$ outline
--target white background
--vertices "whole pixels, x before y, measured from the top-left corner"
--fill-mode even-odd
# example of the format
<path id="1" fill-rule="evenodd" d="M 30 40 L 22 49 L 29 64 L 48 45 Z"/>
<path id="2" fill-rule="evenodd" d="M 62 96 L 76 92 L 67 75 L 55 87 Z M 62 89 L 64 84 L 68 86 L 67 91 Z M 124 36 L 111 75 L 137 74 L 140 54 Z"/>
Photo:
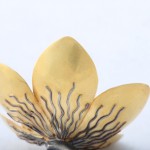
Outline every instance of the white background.
<path id="1" fill-rule="evenodd" d="M 97 68 L 99 79 L 99 84 L 98 93 L 99 93 L 111 87 L 126 83 L 139 82 L 150 84 L 150 0 L 71 0 L 0 0 L 0 62 L 8 65 L 20 73 L 29 84 L 31 86 L 32 71 L 36 60 L 45 48 L 54 41 L 64 36 L 68 35 L 73 37 L 81 43 L 93 59 Z M 135 121 L 123 131 L 124 136 L 118 143 L 107 149 L 108 150 L 150 150 L 150 100 L 143 111 Z M 0 150 L 14 150 L 18 149 L 21 150 L 44 150 L 44 147 L 36 147 L 18 139 L 0 119 Z"/>

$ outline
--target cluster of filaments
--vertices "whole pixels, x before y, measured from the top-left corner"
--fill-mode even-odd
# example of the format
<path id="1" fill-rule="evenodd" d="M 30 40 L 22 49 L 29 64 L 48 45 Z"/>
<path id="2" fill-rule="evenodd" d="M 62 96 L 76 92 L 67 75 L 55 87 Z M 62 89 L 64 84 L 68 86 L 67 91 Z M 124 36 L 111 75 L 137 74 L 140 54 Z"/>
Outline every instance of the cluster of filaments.
<path id="1" fill-rule="evenodd" d="M 54 105 L 53 95 L 52 91 L 49 86 L 45 86 L 45 90 L 47 90 L 49 94 L 49 98 L 47 99 L 41 96 L 41 100 L 44 102 L 45 108 L 48 112 L 50 116 L 50 123 L 52 128 L 54 132 L 52 133 L 49 128 L 47 124 L 44 116 L 38 110 L 35 105 L 31 102 L 26 93 L 24 95 L 24 102 L 20 101 L 16 96 L 11 96 L 9 97 L 15 100 L 15 105 L 6 99 L 5 100 L 6 104 L 8 105 L 7 110 L 8 108 L 8 115 L 16 122 L 25 126 L 39 134 L 42 137 L 37 137 L 31 134 L 25 132 L 16 128 L 12 125 L 11 127 L 15 130 L 19 138 L 23 139 L 30 143 L 35 144 L 42 145 L 47 143 L 47 140 L 43 137 L 47 137 L 48 141 L 55 140 L 60 140 L 67 141 L 77 149 L 82 149 L 92 150 L 99 149 L 103 148 L 108 145 L 107 141 L 118 133 L 119 133 L 121 129 L 125 124 L 127 122 L 118 122 L 117 120 L 121 113 L 125 108 L 123 107 L 118 110 L 113 119 L 112 119 L 99 129 L 96 128 L 100 125 L 100 122 L 109 117 L 114 113 L 117 108 L 117 104 L 114 104 L 108 113 L 102 116 L 100 113 L 104 106 L 102 105 L 98 108 L 89 121 L 83 130 L 79 131 L 74 137 L 71 136 L 79 127 L 81 121 L 91 106 L 88 102 L 85 106 L 81 106 L 80 101 L 82 94 L 77 96 L 75 109 L 71 110 L 70 102 L 71 104 L 70 98 L 72 94 L 75 89 L 75 82 L 72 87 L 69 91 L 67 96 L 66 101 L 67 110 L 65 111 L 61 103 L 62 98 L 61 97 L 61 92 L 58 92 L 58 96 L 57 103 L 58 107 L 56 107 L 56 102 Z M 50 102 L 52 108 L 49 108 L 48 101 Z M 78 119 L 74 119 L 76 114 L 78 114 Z M 58 109 L 59 107 L 60 115 L 58 118 Z M 65 120 L 62 119 L 65 115 L 67 116 Z"/>

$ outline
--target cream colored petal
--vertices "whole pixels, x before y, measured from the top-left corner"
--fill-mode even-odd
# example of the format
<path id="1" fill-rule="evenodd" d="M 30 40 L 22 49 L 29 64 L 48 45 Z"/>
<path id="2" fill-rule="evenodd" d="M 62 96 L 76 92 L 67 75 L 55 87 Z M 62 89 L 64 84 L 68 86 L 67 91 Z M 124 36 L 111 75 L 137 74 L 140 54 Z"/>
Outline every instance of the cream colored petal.
<path id="1" fill-rule="evenodd" d="M 109 146 L 114 143 L 115 143 L 121 139 L 123 135 L 122 134 L 118 134 L 108 140 L 102 147 L 99 148 L 105 148 Z"/>
<path id="2" fill-rule="evenodd" d="M 32 130 L 26 126 L 25 126 L 21 124 L 19 124 L 7 118 L 2 115 L 0 115 L 0 116 L 10 128 L 14 130 L 17 135 L 17 133 L 15 129 L 19 130 L 20 131 L 25 133 L 30 134 L 38 138 L 43 138 L 43 136 L 42 136 L 33 130 Z"/>
<path id="3" fill-rule="evenodd" d="M 34 93 L 37 98 L 48 116 L 53 119 L 59 131 L 54 132 L 61 133 L 61 135 L 65 134 L 63 137 L 67 134 L 65 130 L 70 131 L 74 129 L 75 124 L 78 126 L 84 116 L 89 104 L 87 103 L 91 103 L 95 95 L 97 87 L 97 83 L 98 81 L 95 66 L 91 59 L 79 43 L 70 37 L 66 37 L 59 40 L 48 47 L 38 60 L 33 73 L 33 85 Z M 52 113 L 54 114 L 54 118 L 52 118 Z M 78 123 L 74 122 L 78 121 Z M 55 110 L 56 107 L 56 112 Z"/>
<path id="4" fill-rule="evenodd" d="M 15 121 L 30 127 L 32 129 L 36 131 L 41 131 L 41 134 L 46 137 L 49 137 L 50 133 L 51 135 L 53 133 L 49 131 L 50 127 L 49 121 L 45 116 L 38 102 L 34 97 L 26 82 L 14 71 L 8 67 L 4 65 L 0 64 L 0 105 L 4 106 L 9 116 Z"/>
<path id="5" fill-rule="evenodd" d="M 105 148 L 109 146 L 113 143 L 115 143 L 121 139 L 123 135 L 122 134 L 118 134 L 114 136 L 108 140 L 103 143 L 100 143 L 96 142 L 98 143 L 93 146 L 95 150 L 96 149 L 101 149 Z"/>
<path id="6" fill-rule="evenodd" d="M 106 142 L 109 144 L 111 144 L 116 142 L 120 140 L 123 136 L 122 134 L 117 134 L 117 135 L 111 138 Z"/>
<path id="7" fill-rule="evenodd" d="M 86 141 L 83 143 L 86 143 L 90 145 L 95 142 L 100 143 L 107 141 L 113 137 L 118 133 L 136 117 L 140 112 L 144 106 L 148 98 L 150 90 L 149 86 L 144 84 L 126 84 L 128 85 L 124 85 L 113 88 L 103 93 L 95 99 L 87 114 L 82 123 L 76 131 L 72 136 L 73 140 L 75 144 L 78 144 L 80 140 Z"/>
<path id="8" fill-rule="evenodd" d="M 48 139 L 46 139 L 38 133 L 34 131 L 26 126 L 25 126 L 22 124 L 18 124 L 13 121 L 12 121 L 9 119 L 1 115 L 0 116 L 11 129 L 15 132 L 18 137 L 25 140 L 30 143 L 34 144 L 38 144 L 41 145 L 45 143 L 45 141 L 48 141 Z"/>

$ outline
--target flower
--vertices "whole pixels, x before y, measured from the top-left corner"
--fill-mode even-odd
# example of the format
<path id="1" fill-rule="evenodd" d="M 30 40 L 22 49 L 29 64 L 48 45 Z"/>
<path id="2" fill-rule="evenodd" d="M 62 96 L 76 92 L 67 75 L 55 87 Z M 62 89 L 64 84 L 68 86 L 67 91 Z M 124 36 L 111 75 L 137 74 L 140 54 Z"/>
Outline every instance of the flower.
<path id="1" fill-rule="evenodd" d="M 56 148 L 57 149 L 79 149 L 94 150 L 103 148 L 118 140 L 121 136 L 119 132 L 133 120 L 142 109 L 148 98 L 149 94 L 149 85 L 138 83 L 122 85 L 108 90 L 94 99 L 98 83 L 98 79 L 94 63 L 86 52 L 79 43 L 70 37 L 65 37 L 50 45 L 40 57 L 35 66 L 33 73 L 33 93 L 30 89 L 25 81 L 15 71 L 4 65 L 0 64 L 0 104 L 5 107 L 9 118 L 2 116 L 9 126 L 14 130 L 18 137 L 30 143 L 41 145 L 45 144 L 49 150 Z"/>

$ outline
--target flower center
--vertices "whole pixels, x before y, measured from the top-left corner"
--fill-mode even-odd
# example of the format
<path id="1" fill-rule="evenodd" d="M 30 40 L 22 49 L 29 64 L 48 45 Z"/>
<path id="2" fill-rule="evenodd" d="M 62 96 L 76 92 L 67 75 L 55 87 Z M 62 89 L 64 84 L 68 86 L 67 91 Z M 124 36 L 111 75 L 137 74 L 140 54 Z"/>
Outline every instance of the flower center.
<path id="1" fill-rule="evenodd" d="M 78 150 L 74 148 L 73 145 L 67 142 L 63 141 L 56 140 L 54 141 L 48 142 L 47 146 L 47 150 Z"/>

